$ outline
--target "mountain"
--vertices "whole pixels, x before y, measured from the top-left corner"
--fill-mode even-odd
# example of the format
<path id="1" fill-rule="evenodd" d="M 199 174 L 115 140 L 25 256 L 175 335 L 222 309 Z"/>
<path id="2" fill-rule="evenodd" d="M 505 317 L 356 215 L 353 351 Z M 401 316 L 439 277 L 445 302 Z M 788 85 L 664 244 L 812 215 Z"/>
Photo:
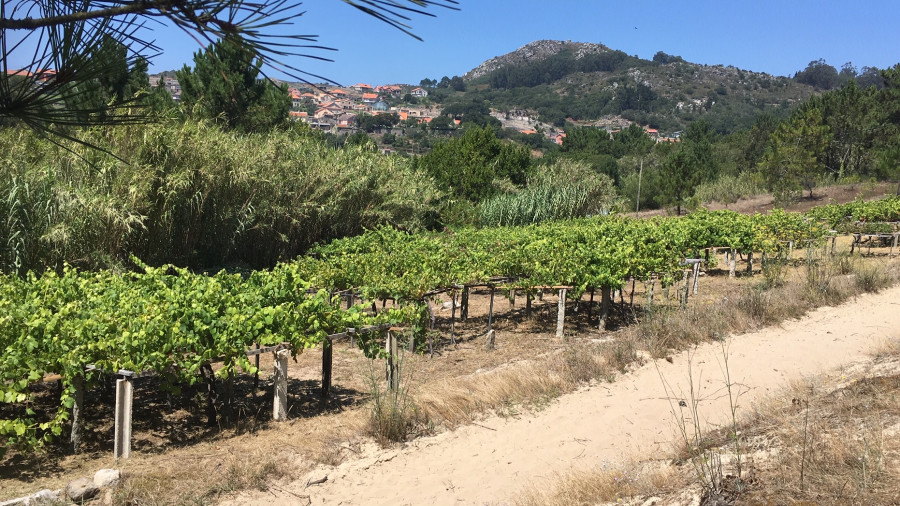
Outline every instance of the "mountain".
<path id="1" fill-rule="evenodd" d="M 787 77 L 743 70 L 732 66 L 695 64 L 659 51 L 652 60 L 641 59 L 597 43 L 541 40 L 484 62 L 462 76 L 469 90 L 451 100 L 487 100 L 495 111 L 528 111 L 545 123 L 561 126 L 567 121 L 582 124 L 614 125 L 635 122 L 665 131 L 681 130 L 690 122 L 703 118 L 722 133 L 749 127 L 760 113 L 766 112 L 783 117 L 797 104 L 816 93 L 816 89 Z"/>

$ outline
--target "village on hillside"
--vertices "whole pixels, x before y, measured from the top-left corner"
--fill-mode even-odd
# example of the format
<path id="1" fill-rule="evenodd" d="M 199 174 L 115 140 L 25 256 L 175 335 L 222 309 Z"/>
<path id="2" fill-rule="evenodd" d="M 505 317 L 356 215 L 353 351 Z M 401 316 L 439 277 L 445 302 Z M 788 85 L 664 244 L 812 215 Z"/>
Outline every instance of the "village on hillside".
<path id="1" fill-rule="evenodd" d="M 423 87 L 401 84 L 379 85 L 374 86 L 364 83 L 358 83 L 351 86 L 298 86 L 276 81 L 279 85 L 286 84 L 292 100 L 290 118 L 296 121 L 302 121 L 317 129 L 337 134 L 353 134 L 359 129 L 357 119 L 360 114 L 376 116 L 383 114 L 395 114 L 403 123 L 430 124 L 433 119 L 441 114 L 440 104 L 428 101 L 429 91 Z M 538 125 L 537 119 L 525 111 L 503 112 L 495 111 L 491 114 L 500 121 L 505 128 L 512 128 L 524 134 L 542 134 L 551 142 L 562 145 L 566 135 L 564 131 L 547 125 Z M 175 101 L 180 101 L 181 89 L 177 79 L 168 76 L 154 75 L 149 77 L 151 86 L 163 86 L 171 95 Z M 618 117 L 597 120 L 589 125 L 603 128 L 613 134 L 630 125 L 629 121 Z M 665 135 L 655 129 L 644 126 L 646 133 L 657 142 L 678 142 L 681 132 Z M 402 127 L 395 132 L 391 132 L 402 136 Z M 418 107 L 409 104 L 413 101 L 421 103 Z M 461 120 L 455 117 L 453 121 L 457 126 Z"/>

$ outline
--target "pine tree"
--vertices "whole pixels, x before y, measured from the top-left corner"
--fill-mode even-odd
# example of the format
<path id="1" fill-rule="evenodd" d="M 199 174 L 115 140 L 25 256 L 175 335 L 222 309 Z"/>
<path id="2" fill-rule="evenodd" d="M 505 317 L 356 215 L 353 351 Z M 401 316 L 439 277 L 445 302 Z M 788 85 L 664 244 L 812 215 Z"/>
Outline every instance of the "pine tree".
<path id="1" fill-rule="evenodd" d="M 264 131 L 284 122 L 288 118 L 291 102 L 286 89 L 277 87 L 268 80 L 259 78 L 262 59 L 252 52 L 240 37 L 228 37 L 209 46 L 206 50 L 194 53 L 194 70 L 186 65 L 176 74 L 182 89 L 181 99 L 187 113 L 190 117 L 221 120 L 224 128 L 247 132 Z"/>

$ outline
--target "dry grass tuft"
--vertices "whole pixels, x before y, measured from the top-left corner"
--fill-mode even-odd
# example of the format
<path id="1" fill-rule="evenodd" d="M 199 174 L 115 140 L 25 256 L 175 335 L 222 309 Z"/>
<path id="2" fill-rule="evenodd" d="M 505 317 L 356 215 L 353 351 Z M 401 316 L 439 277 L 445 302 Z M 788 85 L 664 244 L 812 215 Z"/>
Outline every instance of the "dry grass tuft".
<path id="1" fill-rule="evenodd" d="M 207 504 L 224 494 L 242 490 L 267 491 L 272 483 L 289 475 L 292 470 L 280 462 L 285 461 L 270 453 L 258 452 L 246 455 L 240 455 L 229 452 L 223 455 L 219 454 L 191 465 L 181 461 L 174 461 L 157 469 L 144 471 L 138 474 L 124 473 L 123 485 L 116 489 L 114 499 L 116 504 L 127 504 L 147 506 L 178 504 Z"/>
<path id="2" fill-rule="evenodd" d="M 675 307 L 659 307 L 648 313 L 634 325 L 619 333 L 617 339 L 620 343 L 612 355 L 607 354 L 608 363 L 620 371 L 635 358 L 633 350 L 647 349 L 654 357 L 661 357 L 671 349 L 681 350 L 702 342 L 722 339 L 730 334 L 747 332 L 789 319 L 798 318 L 816 307 L 838 304 L 863 293 L 876 292 L 900 281 L 900 270 L 895 262 L 842 255 L 830 256 L 814 258 L 789 274 L 778 274 L 779 283 L 765 277 L 759 285 L 743 285 L 723 295 L 717 300 L 697 300 L 683 309 Z M 767 269 L 781 269 L 771 260 Z"/>
<path id="3" fill-rule="evenodd" d="M 900 362 L 894 361 L 893 374 L 846 379 L 835 389 L 804 387 L 795 388 L 773 402 L 756 416 L 756 424 L 763 427 L 763 433 L 777 451 L 772 458 L 761 466 L 758 476 L 763 486 L 747 497 L 748 502 L 764 498 L 781 504 L 799 501 L 814 501 L 819 504 L 850 504 L 883 505 L 895 504 L 900 494 L 900 403 L 896 400 L 900 390 Z"/>
<path id="4" fill-rule="evenodd" d="M 412 394 L 411 387 L 412 378 L 411 367 L 407 365 L 405 353 L 399 359 L 400 363 L 397 372 L 399 376 L 398 387 L 393 389 L 389 388 L 379 375 L 381 371 L 376 368 L 373 362 L 368 363 L 368 380 L 371 396 L 369 421 L 366 427 L 366 433 L 371 436 L 383 447 L 387 447 L 394 443 L 402 442 L 410 438 L 430 432 L 430 421 L 426 413 L 420 409 Z"/>
<path id="5" fill-rule="evenodd" d="M 544 405 L 550 400 L 593 380 L 610 377 L 610 367 L 604 359 L 606 355 L 602 346 L 570 342 L 564 348 L 550 355 L 456 378 L 429 385 L 417 394 L 418 404 L 428 418 L 438 425 L 450 428 L 471 422 L 490 412 L 501 414 L 516 414 L 518 406 L 538 408 Z"/>
<path id="6" fill-rule="evenodd" d="M 591 505 L 601 503 L 628 503 L 630 499 L 644 497 L 672 491 L 687 486 L 688 482 L 673 467 L 665 465 L 634 465 L 620 469 L 604 468 L 592 471 L 573 472 L 561 478 L 556 485 L 548 490 L 534 487 L 517 497 L 515 503 L 520 506 L 552 506 Z"/>

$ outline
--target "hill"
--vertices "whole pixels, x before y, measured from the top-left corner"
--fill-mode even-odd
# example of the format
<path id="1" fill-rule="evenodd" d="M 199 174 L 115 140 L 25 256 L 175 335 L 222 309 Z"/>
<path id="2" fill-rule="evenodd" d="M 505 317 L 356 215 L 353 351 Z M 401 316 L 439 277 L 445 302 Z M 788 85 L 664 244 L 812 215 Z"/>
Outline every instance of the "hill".
<path id="1" fill-rule="evenodd" d="M 612 127 L 637 122 L 667 132 L 682 130 L 688 123 L 703 118 L 722 133 L 750 127 L 759 113 L 768 112 L 780 117 L 786 115 L 793 106 L 816 93 L 816 89 L 791 78 L 744 70 L 732 66 L 695 64 L 659 51 L 652 60 L 638 58 L 600 44 L 541 40 L 529 44 L 510 53 L 487 60 L 464 75 L 467 91 L 447 98 L 460 101 L 487 100 L 495 110 L 508 111 L 527 110 L 547 124 L 563 126 L 566 121 Z"/>

